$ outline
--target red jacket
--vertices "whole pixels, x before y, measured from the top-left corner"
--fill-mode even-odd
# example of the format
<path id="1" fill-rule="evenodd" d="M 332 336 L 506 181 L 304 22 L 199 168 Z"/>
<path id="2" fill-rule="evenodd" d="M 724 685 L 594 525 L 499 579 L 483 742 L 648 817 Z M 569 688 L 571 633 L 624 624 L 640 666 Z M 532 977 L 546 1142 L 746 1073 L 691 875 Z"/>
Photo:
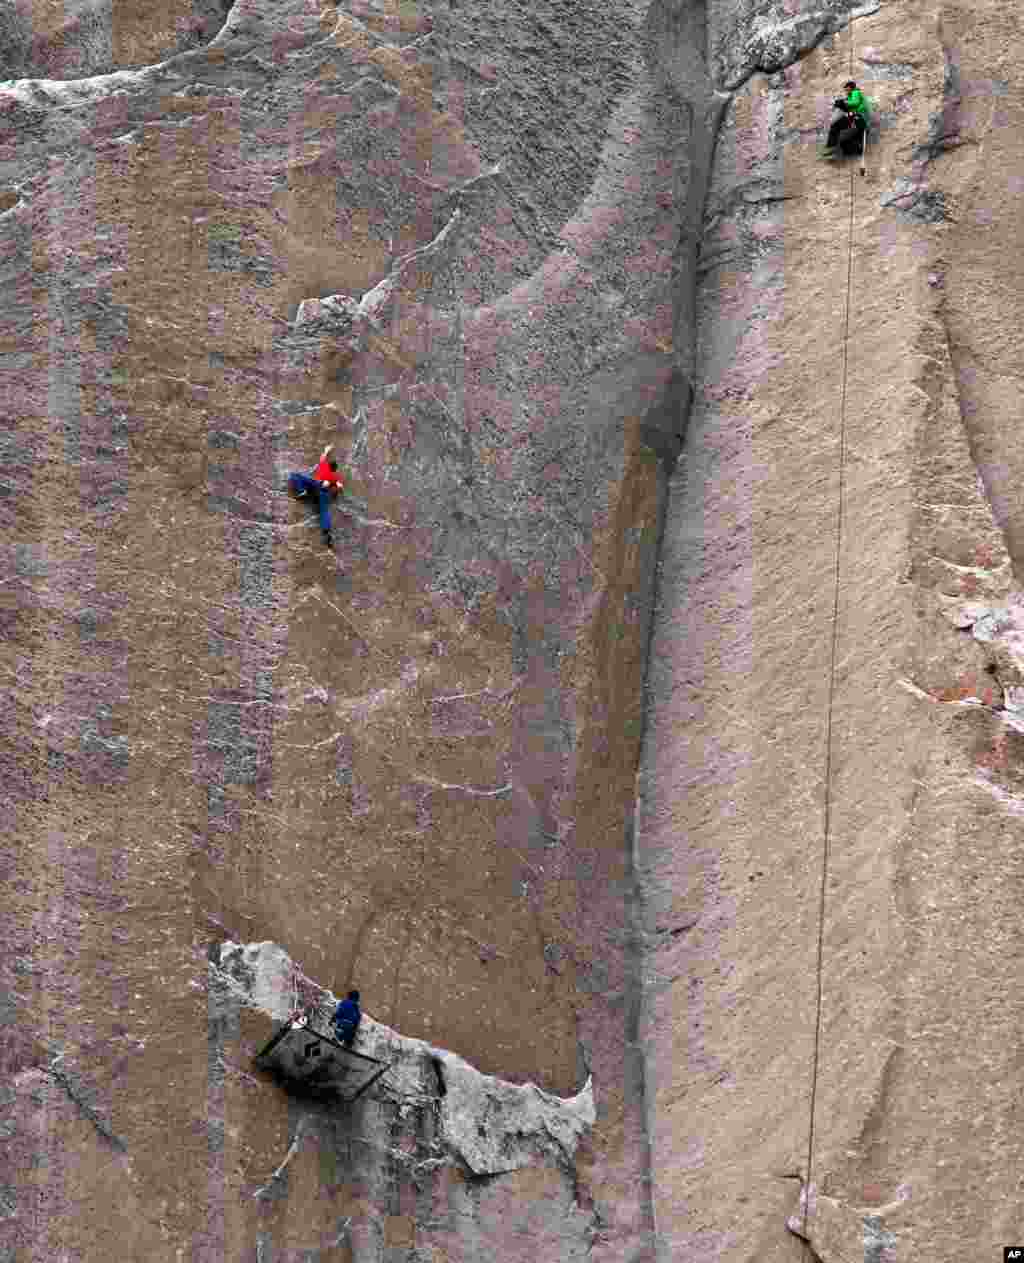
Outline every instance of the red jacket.
<path id="1" fill-rule="evenodd" d="M 341 491 L 343 487 L 343 478 L 340 471 L 332 470 L 326 459 L 320 461 L 313 472 L 313 478 L 318 482 L 322 482 L 326 481 L 337 491 Z"/>

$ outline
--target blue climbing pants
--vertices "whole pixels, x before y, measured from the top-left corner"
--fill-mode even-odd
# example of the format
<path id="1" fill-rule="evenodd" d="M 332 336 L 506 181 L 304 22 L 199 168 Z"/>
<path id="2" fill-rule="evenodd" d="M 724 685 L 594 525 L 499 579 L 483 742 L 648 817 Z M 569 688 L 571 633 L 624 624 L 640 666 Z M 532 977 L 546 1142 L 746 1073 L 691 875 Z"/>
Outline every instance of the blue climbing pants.
<path id="1" fill-rule="evenodd" d="M 356 1034 L 357 1027 L 349 1023 L 339 1023 L 334 1027 L 339 1041 L 347 1046 L 351 1046 Z"/>
<path id="2" fill-rule="evenodd" d="M 289 484 L 295 493 L 306 492 L 318 498 L 319 517 L 321 529 L 329 532 L 331 528 L 330 501 L 330 492 L 326 490 L 315 480 L 307 474 L 293 472 L 289 476 Z"/>

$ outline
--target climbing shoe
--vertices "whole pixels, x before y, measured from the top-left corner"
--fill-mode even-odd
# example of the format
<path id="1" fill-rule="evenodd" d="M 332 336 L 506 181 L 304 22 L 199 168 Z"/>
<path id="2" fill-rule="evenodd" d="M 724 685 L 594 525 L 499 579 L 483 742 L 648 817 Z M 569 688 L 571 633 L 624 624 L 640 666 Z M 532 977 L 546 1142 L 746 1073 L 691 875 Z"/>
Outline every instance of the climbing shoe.
<path id="1" fill-rule="evenodd" d="M 329 548 L 333 546 L 332 534 L 328 529 L 321 532 L 324 545 Z"/>
<path id="2" fill-rule="evenodd" d="M 830 148 L 826 147 L 821 151 L 820 156 L 824 159 L 830 159 L 838 156 L 837 149 L 834 147 Z"/>

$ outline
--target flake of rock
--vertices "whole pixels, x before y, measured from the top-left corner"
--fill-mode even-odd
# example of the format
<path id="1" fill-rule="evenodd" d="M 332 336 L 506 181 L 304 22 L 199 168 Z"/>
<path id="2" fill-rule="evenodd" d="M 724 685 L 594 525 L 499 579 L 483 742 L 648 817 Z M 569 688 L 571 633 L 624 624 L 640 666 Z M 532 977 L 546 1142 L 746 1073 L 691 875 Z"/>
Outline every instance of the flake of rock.
<path id="1" fill-rule="evenodd" d="M 457 1054 L 420 1040 L 403 1036 L 364 1013 L 355 1049 L 389 1066 L 384 1085 L 389 1095 L 410 1101 L 422 1096 L 424 1083 L 438 1076 L 442 1085 L 440 1142 L 446 1147 L 452 1161 L 462 1161 L 475 1175 L 493 1175 L 514 1171 L 537 1162 L 552 1161 L 571 1172 L 580 1139 L 596 1122 L 592 1079 L 588 1080 L 576 1095 L 564 1099 L 545 1092 L 532 1083 L 514 1084 L 480 1072 Z M 313 999 L 320 1029 L 327 1029 L 338 998 L 301 975 L 293 961 L 276 943 L 222 943 L 217 961 L 211 961 L 211 976 L 224 995 L 280 1021 L 294 1012 L 297 992 Z"/>
<path id="2" fill-rule="evenodd" d="M 336 294 L 320 299 L 307 299 L 300 303 L 295 320 L 296 327 L 306 332 L 322 328 L 340 334 L 347 334 L 360 316 L 360 303 L 346 295 Z"/>

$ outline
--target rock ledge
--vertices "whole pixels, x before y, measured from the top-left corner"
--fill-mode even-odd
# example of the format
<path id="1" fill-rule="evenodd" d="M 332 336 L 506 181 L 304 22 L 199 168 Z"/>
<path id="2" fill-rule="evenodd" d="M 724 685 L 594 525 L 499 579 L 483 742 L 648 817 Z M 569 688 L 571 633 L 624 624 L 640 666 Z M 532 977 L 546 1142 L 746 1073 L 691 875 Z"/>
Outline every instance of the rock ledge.
<path id="1" fill-rule="evenodd" d="M 532 1083 L 518 1085 L 482 1073 L 458 1055 L 418 1039 L 407 1038 L 364 1013 L 355 1049 L 391 1065 L 382 1082 L 393 1097 L 422 1102 L 426 1084 L 435 1084 L 442 1132 L 438 1139 L 476 1175 L 498 1175 L 546 1160 L 564 1168 L 573 1166 L 579 1139 L 597 1118 L 591 1077 L 574 1097 L 561 1098 L 545 1092 Z M 229 997 L 280 1022 L 298 1007 L 313 1007 L 321 1025 L 327 1027 L 338 997 L 306 978 L 280 945 L 267 941 L 252 944 L 224 943 L 210 966 L 211 996 Z"/>

